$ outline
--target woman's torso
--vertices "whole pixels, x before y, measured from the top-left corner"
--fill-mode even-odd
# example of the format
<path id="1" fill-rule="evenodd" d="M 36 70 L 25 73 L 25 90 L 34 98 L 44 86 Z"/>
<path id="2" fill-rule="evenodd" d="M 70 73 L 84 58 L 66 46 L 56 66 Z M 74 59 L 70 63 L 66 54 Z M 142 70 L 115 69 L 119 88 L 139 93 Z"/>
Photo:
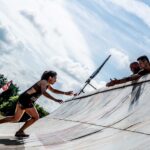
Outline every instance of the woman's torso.
<path id="1" fill-rule="evenodd" d="M 25 96 L 29 99 L 33 101 L 34 102 L 42 95 L 41 84 L 41 80 L 39 81 L 32 86 L 20 95 L 20 97 Z M 48 85 L 46 85 L 46 90 L 48 87 Z"/>

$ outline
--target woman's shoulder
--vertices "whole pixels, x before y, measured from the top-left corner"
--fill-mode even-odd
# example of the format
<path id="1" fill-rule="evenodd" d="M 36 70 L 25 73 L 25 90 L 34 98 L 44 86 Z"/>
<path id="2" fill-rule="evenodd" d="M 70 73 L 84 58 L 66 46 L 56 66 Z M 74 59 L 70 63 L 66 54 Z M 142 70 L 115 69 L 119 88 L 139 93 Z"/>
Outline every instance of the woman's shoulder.
<path id="1" fill-rule="evenodd" d="M 40 85 L 43 84 L 47 85 L 48 84 L 47 80 L 41 80 L 37 83 Z"/>

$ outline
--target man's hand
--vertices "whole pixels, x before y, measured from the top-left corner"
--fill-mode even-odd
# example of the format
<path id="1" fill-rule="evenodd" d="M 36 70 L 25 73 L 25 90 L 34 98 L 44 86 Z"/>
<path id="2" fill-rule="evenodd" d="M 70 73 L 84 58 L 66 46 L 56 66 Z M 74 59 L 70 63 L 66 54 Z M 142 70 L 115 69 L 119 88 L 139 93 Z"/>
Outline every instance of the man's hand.
<path id="1" fill-rule="evenodd" d="M 119 82 L 117 81 L 119 80 L 116 79 L 112 80 L 105 85 L 108 87 L 113 86 Z"/>
<path id="2" fill-rule="evenodd" d="M 61 104 L 65 101 L 58 99 L 54 101 L 57 102 Z"/>

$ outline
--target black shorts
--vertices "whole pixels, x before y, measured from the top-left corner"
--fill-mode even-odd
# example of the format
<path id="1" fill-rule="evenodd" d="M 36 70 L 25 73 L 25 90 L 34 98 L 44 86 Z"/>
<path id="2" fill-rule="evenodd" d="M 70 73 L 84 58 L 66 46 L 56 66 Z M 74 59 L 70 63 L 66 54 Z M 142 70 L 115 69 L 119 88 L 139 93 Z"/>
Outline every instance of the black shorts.
<path id="1" fill-rule="evenodd" d="M 34 102 L 28 94 L 21 94 L 18 99 L 18 103 L 21 104 L 22 109 L 29 108 L 35 107 L 34 106 Z"/>

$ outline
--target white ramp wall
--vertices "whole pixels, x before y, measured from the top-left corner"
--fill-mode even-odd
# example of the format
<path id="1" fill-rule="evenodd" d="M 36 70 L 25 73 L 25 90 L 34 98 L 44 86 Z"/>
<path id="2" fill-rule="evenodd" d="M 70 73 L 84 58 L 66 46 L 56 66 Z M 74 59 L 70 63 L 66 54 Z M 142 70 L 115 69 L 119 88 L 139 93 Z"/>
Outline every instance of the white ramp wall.
<path id="1" fill-rule="evenodd" d="M 0 148 L 23 150 L 24 149 L 35 149 L 43 150 L 41 149 L 56 150 L 121 150 L 150 150 L 150 83 L 150 76 L 144 76 L 139 82 L 132 85 L 131 83 L 121 85 L 110 88 L 106 88 L 87 95 L 83 95 L 78 98 L 74 100 L 69 100 L 65 103 L 57 110 L 50 115 L 42 119 L 37 122 L 26 131 L 31 134 L 30 138 L 26 139 L 19 140 L 12 137 L 15 131 L 19 126 L 18 124 L 5 124 L 0 125 Z M 7 144 L 7 142 L 4 143 L 4 138 L 10 141 L 14 141 L 14 144 Z M 13 129 L 9 129 L 11 125 Z"/>

